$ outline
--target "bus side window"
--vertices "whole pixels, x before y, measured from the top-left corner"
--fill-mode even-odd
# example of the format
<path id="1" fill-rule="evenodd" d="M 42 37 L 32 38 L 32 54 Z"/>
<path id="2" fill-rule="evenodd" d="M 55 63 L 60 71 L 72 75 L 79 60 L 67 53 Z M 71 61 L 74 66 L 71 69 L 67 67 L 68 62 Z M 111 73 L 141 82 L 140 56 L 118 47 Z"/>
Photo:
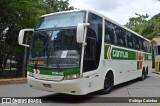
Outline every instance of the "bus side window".
<path id="1" fill-rule="evenodd" d="M 123 46 L 124 44 L 123 39 L 119 39 L 118 42 L 119 44 Z"/>
<path id="2" fill-rule="evenodd" d="M 114 25 L 109 22 L 105 21 L 105 41 L 106 43 L 110 43 L 114 44 Z"/>
<path id="3" fill-rule="evenodd" d="M 116 29 L 116 33 L 118 44 L 118 45 L 122 46 L 126 46 L 126 42 L 125 37 L 126 39 L 125 35 L 126 36 L 125 30 L 121 29 L 123 28 L 117 27 Z"/>
<path id="4" fill-rule="evenodd" d="M 144 51 L 144 45 L 143 40 L 144 39 L 140 38 L 139 39 L 140 50 Z"/>
<path id="5" fill-rule="evenodd" d="M 140 48 L 138 44 L 137 43 L 135 47 L 138 51 Z"/>
<path id="6" fill-rule="evenodd" d="M 106 34 L 105 35 L 105 42 L 110 43 L 111 42 L 110 35 Z"/>
<path id="7" fill-rule="evenodd" d="M 143 41 L 144 49 L 145 52 L 150 52 L 147 50 L 148 42 L 147 41 Z"/>
<path id="8" fill-rule="evenodd" d="M 148 41 L 147 44 L 147 50 L 150 54 L 151 53 L 153 49 L 150 43 Z"/>
<path id="9" fill-rule="evenodd" d="M 135 49 L 140 50 L 139 37 L 135 36 L 134 37 Z"/>
<path id="10" fill-rule="evenodd" d="M 133 41 L 133 36 L 130 32 L 126 31 L 127 39 L 127 46 L 130 48 L 134 48 Z"/>

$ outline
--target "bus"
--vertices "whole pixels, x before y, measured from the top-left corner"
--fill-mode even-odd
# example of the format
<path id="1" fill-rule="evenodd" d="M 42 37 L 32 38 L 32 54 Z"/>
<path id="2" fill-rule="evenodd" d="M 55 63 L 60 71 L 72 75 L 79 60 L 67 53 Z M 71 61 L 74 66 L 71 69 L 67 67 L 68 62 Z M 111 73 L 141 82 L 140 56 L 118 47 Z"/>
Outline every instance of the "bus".
<path id="1" fill-rule="evenodd" d="M 151 43 L 153 47 L 153 53 L 152 51 L 153 56 L 152 54 L 153 58 L 152 57 L 153 60 L 153 66 L 152 67 L 156 69 L 153 71 L 158 72 L 160 72 L 160 39 L 158 36 L 157 38 L 153 38 L 151 42 Z"/>
<path id="2" fill-rule="evenodd" d="M 84 95 L 93 92 L 98 91 L 105 94 L 110 93 L 114 86 L 137 78 L 144 79 L 149 75 L 151 68 L 152 57 L 151 52 L 151 41 L 145 38 L 125 27 L 119 24 L 99 13 L 89 10 L 71 10 L 73 11 L 68 11 L 53 13 L 41 16 L 38 21 L 34 29 L 22 29 L 19 34 L 19 44 L 30 48 L 29 61 L 27 67 L 27 78 L 29 86 L 35 89 L 53 92 L 69 94 L 74 95 Z M 26 31 L 33 31 L 31 44 L 29 45 L 23 43 L 24 35 Z"/>

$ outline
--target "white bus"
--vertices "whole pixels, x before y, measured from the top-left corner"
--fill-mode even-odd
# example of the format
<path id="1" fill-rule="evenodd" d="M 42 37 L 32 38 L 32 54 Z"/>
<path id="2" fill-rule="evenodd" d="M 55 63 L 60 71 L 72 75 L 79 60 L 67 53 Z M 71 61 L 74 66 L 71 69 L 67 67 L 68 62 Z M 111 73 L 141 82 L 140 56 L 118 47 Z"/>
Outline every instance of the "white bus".
<path id="1" fill-rule="evenodd" d="M 102 93 L 110 93 L 114 86 L 121 83 L 138 78 L 145 79 L 150 72 L 151 68 L 151 44 L 149 40 L 143 37 L 121 25 L 102 15 L 92 11 L 88 10 L 75 10 L 73 11 L 68 11 L 49 14 L 41 16 L 35 28 L 33 29 L 24 29 L 20 31 L 19 36 L 19 44 L 25 46 L 30 47 L 29 62 L 27 66 L 27 78 L 29 86 L 33 88 L 46 91 L 50 91 L 69 94 L 76 95 L 84 95 L 95 91 L 99 91 Z M 33 31 L 32 40 L 31 45 L 22 44 L 23 40 L 24 34 L 27 31 Z"/>

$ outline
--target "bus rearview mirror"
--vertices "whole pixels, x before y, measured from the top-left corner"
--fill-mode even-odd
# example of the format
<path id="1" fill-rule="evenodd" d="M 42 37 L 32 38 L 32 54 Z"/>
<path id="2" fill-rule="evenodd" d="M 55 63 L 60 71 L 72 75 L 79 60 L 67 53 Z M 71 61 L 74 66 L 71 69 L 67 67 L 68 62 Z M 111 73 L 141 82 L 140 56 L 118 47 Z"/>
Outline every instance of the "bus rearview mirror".
<path id="1" fill-rule="evenodd" d="M 23 44 L 24 36 L 25 32 L 33 32 L 33 29 L 23 29 L 21 30 L 20 30 L 19 34 L 19 38 L 18 39 L 19 45 L 27 47 L 29 47 L 29 45 L 25 44 Z"/>
<path id="2" fill-rule="evenodd" d="M 88 24 L 90 23 L 79 23 L 77 26 L 77 32 L 76 37 L 77 35 L 76 40 L 77 38 L 77 43 L 85 43 L 84 39 L 84 35 L 85 27 L 90 25 Z"/>

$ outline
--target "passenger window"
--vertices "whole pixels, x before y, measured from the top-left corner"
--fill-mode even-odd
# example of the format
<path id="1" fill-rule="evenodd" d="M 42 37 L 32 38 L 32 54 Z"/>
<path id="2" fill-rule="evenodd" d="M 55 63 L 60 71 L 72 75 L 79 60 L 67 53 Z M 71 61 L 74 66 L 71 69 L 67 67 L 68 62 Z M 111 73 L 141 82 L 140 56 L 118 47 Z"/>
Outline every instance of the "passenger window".
<path id="1" fill-rule="evenodd" d="M 127 46 L 130 48 L 134 48 L 133 39 L 133 35 L 129 32 L 127 30 L 126 34 L 127 32 L 126 36 L 127 34 Z"/>
<path id="2" fill-rule="evenodd" d="M 135 45 L 135 49 L 140 50 L 139 37 L 135 36 L 134 38 L 136 39 L 134 39 Z"/>
<path id="3" fill-rule="evenodd" d="M 118 45 L 122 46 L 126 46 L 126 43 L 125 40 L 126 42 L 125 38 L 126 34 L 124 29 L 117 27 L 116 29 L 116 33 Z"/>
<path id="4" fill-rule="evenodd" d="M 115 43 L 114 40 L 115 37 L 113 36 L 115 36 L 114 31 L 114 25 L 109 22 L 106 21 L 105 24 L 105 42 L 108 43 L 114 44 Z"/>

